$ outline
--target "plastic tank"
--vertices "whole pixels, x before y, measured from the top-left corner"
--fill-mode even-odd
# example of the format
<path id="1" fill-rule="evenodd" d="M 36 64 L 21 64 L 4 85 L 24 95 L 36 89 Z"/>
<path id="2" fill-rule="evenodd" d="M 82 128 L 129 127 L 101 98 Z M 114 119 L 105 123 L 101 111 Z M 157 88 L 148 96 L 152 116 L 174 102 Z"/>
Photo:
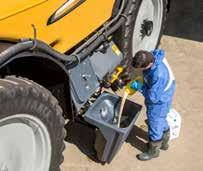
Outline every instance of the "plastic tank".
<path id="1" fill-rule="evenodd" d="M 89 109 L 86 113 L 84 117 L 86 121 L 93 125 L 94 125 L 98 128 L 96 132 L 95 148 L 97 152 L 98 159 L 102 161 L 102 162 L 106 162 L 110 163 L 123 144 L 124 143 L 137 119 L 139 113 L 142 107 L 142 106 L 131 101 L 127 100 L 125 104 L 121 120 L 121 124 L 119 129 L 115 120 L 119 110 L 119 105 L 121 100 L 119 96 L 104 92 Z"/>

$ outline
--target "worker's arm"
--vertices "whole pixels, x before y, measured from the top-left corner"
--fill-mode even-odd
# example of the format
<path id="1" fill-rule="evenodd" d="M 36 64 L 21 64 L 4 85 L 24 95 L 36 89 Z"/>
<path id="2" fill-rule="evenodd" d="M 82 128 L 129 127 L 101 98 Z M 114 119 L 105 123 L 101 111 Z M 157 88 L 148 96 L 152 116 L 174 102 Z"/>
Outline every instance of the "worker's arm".
<path id="1" fill-rule="evenodd" d="M 165 87 L 165 80 L 162 75 L 156 74 L 154 74 L 153 78 L 150 80 L 149 87 L 145 86 L 147 85 L 143 85 L 141 89 L 139 90 L 143 95 L 145 97 L 146 101 L 151 103 L 155 103 L 159 101 L 162 94 L 163 94 Z"/>

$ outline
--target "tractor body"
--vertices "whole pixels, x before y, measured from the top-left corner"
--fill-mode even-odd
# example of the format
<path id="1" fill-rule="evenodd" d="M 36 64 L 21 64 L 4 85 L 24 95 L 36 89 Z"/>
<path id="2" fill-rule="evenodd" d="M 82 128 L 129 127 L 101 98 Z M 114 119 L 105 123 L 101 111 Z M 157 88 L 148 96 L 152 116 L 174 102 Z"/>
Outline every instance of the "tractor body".
<path id="1" fill-rule="evenodd" d="M 37 171 L 59 171 L 63 156 L 65 132 L 64 127 L 66 119 L 93 127 L 96 133 L 95 144 L 98 160 L 110 163 L 115 155 L 124 143 L 138 116 L 142 106 L 127 100 L 121 120 L 121 127 L 117 126 L 118 113 L 121 99 L 118 95 L 108 91 L 119 82 L 119 77 L 122 72 L 130 68 L 130 61 L 138 50 L 152 50 L 158 47 L 163 31 L 168 4 L 168 0 L 44 0 L 9 0 L 2 2 L 0 8 L 0 140 L 0 170 L 19 171 Z M 14 142 L 13 149 L 9 146 Z M 9 160 L 11 155 L 14 160 Z"/>

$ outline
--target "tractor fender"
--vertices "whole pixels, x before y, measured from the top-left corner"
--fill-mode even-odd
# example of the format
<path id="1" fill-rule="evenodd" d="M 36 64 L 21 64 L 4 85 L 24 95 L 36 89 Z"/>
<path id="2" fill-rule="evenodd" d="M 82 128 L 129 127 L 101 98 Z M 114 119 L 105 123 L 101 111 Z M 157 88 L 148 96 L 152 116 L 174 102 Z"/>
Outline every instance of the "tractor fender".
<path id="1" fill-rule="evenodd" d="M 30 69 L 32 71 L 30 75 L 29 76 L 31 77 L 27 77 L 26 73 L 21 75 L 21 74 L 18 76 L 25 77 L 34 81 L 48 89 L 49 89 L 58 100 L 64 112 L 64 117 L 67 118 L 72 119 L 75 117 L 72 115 L 71 102 L 70 88 L 69 74 L 69 70 L 64 66 L 66 65 L 49 55 L 38 51 L 28 52 L 30 51 L 26 51 L 18 54 L 6 61 L 0 66 L 0 72 L 3 72 L 2 76 L 11 75 L 16 75 L 20 74 L 12 70 L 11 73 L 4 73 L 5 69 L 6 71 L 8 67 L 10 71 L 10 66 L 17 66 L 18 68 L 22 68 L 21 67 L 18 62 L 21 61 L 26 61 L 25 66 L 27 63 L 28 67 L 27 65 L 28 69 L 31 63 L 32 65 L 34 60 L 36 67 L 43 67 L 43 69 L 48 72 L 42 73 L 44 79 L 50 81 L 55 82 L 54 80 L 59 76 L 64 77 L 63 84 L 65 88 L 65 89 L 62 88 L 60 93 L 58 94 L 53 93 L 51 89 L 43 84 L 42 84 L 36 80 L 35 80 L 38 75 L 39 72 L 39 79 L 41 75 L 40 72 L 39 68 L 33 69 L 34 70 Z M 56 83 L 56 87 L 54 89 L 55 92 L 58 92 L 58 88 L 57 86 L 58 84 Z M 50 68 L 53 64 L 55 70 L 51 70 Z M 43 63 L 42 61 L 44 61 L 48 62 L 47 65 Z M 53 71 L 55 72 L 56 69 L 56 74 L 57 75 L 53 75 Z M 58 75 L 57 74 L 61 73 Z M 65 93 L 62 92 L 64 91 Z"/>
<path id="2" fill-rule="evenodd" d="M 63 63 L 60 62 L 49 55 L 41 52 L 36 51 L 32 52 L 25 51 L 25 52 L 20 53 L 14 56 L 8 60 L 3 63 L 0 67 L 0 69 L 8 64 L 13 61 L 17 59 L 24 58 L 38 58 L 47 59 L 53 62 L 63 70 L 67 75 L 68 77 L 68 71 Z"/>

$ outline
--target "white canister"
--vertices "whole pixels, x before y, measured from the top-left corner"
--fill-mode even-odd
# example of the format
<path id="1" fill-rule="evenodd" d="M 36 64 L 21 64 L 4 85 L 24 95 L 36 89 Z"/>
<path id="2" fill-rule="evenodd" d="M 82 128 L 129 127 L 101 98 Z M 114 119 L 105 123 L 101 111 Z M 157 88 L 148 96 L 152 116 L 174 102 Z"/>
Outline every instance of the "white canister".
<path id="1" fill-rule="evenodd" d="M 174 109 L 170 109 L 170 111 L 167 116 L 167 120 L 170 128 L 170 140 L 174 139 L 179 137 L 181 125 L 181 117 L 179 113 Z"/>

